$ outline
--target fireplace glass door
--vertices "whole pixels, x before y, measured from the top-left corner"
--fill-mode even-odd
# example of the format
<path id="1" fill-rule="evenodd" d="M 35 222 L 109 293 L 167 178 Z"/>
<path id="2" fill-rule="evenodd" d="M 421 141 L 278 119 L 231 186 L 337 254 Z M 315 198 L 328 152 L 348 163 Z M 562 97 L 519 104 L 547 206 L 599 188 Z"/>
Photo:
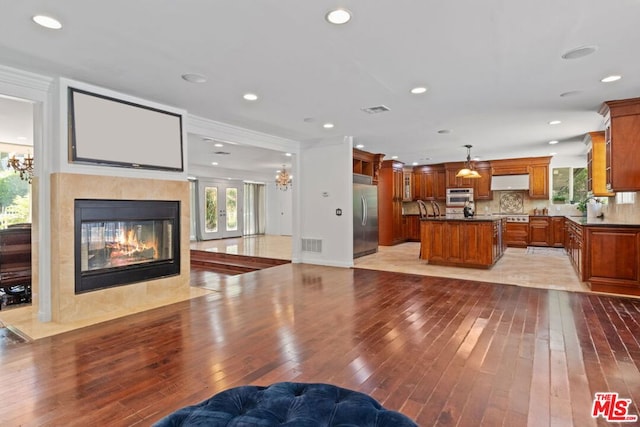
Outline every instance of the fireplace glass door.
<path id="1" fill-rule="evenodd" d="M 85 222 L 81 224 L 81 272 L 85 272 L 118 267 L 123 267 L 155 261 L 171 260 L 173 256 L 172 240 L 173 228 L 172 222 L 168 220 L 140 220 L 138 221 L 109 221 Z"/>
<path id="2" fill-rule="evenodd" d="M 95 200 L 79 199 L 75 201 L 75 265 L 76 293 L 84 292 L 180 274 L 180 206 L 178 201 Z"/>

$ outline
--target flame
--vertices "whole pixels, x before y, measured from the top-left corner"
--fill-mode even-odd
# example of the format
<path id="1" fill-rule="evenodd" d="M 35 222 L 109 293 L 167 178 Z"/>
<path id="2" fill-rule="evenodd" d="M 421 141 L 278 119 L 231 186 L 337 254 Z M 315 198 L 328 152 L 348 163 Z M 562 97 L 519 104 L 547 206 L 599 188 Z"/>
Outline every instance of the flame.
<path id="1" fill-rule="evenodd" d="M 145 253 L 144 258 L 149 258 L 153 259 L 157 258 L 158 251 L 157 250 L 157 243 L 155 240 L 151 241 L 139 241 L 136 235 L 136 229 L 121 229 L 117 238 L 114 246 L 111 251 L 111 258 L 137 257 Z M 146 253 L 152 252 L 152 256 L 147 256 Z"/>

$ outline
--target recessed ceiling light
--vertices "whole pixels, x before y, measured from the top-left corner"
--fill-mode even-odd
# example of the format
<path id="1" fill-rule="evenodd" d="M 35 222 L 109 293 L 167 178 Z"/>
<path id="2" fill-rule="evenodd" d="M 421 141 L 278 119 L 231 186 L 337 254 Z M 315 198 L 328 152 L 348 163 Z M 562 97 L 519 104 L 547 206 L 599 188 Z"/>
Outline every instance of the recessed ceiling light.
<path id="1" fill-rule="evenodd" d="M 554 145 L 559 143 L 559 141 L 557 140 L 553 140 L 548 142 L 550 145 Z"/>
<path id="2" fill-rule="evenodd" d="M 442 134 L 450 134 L 452 131 L 448 129 L 440 129 L 442 130 L 438 130 L 437 133 Z"/>
<path id="3" fill-rule="evenodd" d="M 204 83 L 208 80 L 207 79 L 204 75 L 195 73 L 186 73 L 181 76 L 183 80 L 187 81 L 187 82 L 199 84 Z"/>
<path id="4" fill-rule="evenodd" d="M 412 164 L 413 166 L 417 166 L 418 164 L 418 162 L 413 162 Z"/>
<path id="5" fill-rule="evenodd" d="M 357 143 L 356 148 L 361 149 L 365 147 L 363 144 L 358 144 Z"/>
<path id="6" fill-rule="evenodd" d="M 218 164 L 218 162 L 213 162 L 211 163 L 213 166 L 217 166 Z"/>
<path id="7" fill-rule="evenodd" d="M 557 125 L 563 123 L 559 120 L 553 120 L 549 122 L 549 125 Z"/>
<path id="8" fill-rule="evenodd" d="M 621 79 L 622 77 L 619 75 L 611 75 L 601 79 L 601 82 L 603 82 L 607 83 L 616 81 Z"/>
<path id="9" fill-rule="evenodd" d="M 285 156 L 291 157 L 292 155 L 293 154 L 288 152 L 284 154 L 287 155 Z"/>
<path id="10" fill-rule="evenodd" d="M 251 93 L 247 93 L 243 95 L 243 97 L 244 99 L 250 101 L 256 101 L 258 98 L 259 97 L 255 94 Z"/>
<path id="11" fill-rule="evenodd" d="M 415 87 L 411 89 L 411 93 L 414 94 L 422 94 L 428 91 L 426 87 Z"/>
<path id="12" fill-rule="evenodd" d="M 221 143 L 215 143 L 214 146 L 217 147 L 222 147 L 225 145 Z"/>
<path id="13" fill-rule="evenodd" d="M 397 157 L 399 156 L 395 155 L 390 157 L 392 158 L 390 159 L 394 159 L 394 160 L 399 158 Z"/>
<path id="14" fill-rule="evenodd" d="M 327 129 L 330 129 L 334 127 L 334 124 L 332 123 L 327 123 L 323 124 L 323 127 Z"/>
<path id="15" fill-rule="evenodd" d="M 597 46 L 583 46 L 576 48 L 572 49 L 564 53 L 561 57 L 564 59 L 575 59 L 583 57 L 589 55 L 593 53 L 597 50 Z"/>
<path id="16" fill-rule="evenodd" d="M 329 23 L 337 25 L 341 25 L 346 23 L 350 21 L 351 17 L 351 13 L 345 9 L 340 8 L 328 12 L 325 16 L 325 18 Z"/>
<path id="17" fill-rule="evenodd" d="M 49 29 L 53 29 L 57 30 L 62 28 L 61 22 L 54 18 L 48 16 L 42 15 L 36 15 L 31 18 L 37 24 Z"/>

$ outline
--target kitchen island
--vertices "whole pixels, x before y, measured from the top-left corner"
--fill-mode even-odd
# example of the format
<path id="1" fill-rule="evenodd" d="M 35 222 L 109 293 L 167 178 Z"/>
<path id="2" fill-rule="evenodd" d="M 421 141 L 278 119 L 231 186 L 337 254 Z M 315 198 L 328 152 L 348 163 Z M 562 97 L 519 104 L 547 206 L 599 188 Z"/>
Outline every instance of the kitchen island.
<path id="1" fill-rule="evenodd" d="M 634 221 L 630 222 L 614 220 L 607 218 L 566 217 L 567 231 L 565 247 L 580 280 L 587 282 L 592 291 L 640 296 L 640 224 Z"/>
<path id="2" fill-rule="evenodd" d="M 422 219 L 420 232 L 421 242 L 420 259 L 427 260 L 429 264 L 479 268 L 490 268 L 501 258 L 506 248 L 503 236 L 506 225 L 506 219 L 501 216 L 486 215 L 467 218 L 460 216 L 448 216 Z"/>

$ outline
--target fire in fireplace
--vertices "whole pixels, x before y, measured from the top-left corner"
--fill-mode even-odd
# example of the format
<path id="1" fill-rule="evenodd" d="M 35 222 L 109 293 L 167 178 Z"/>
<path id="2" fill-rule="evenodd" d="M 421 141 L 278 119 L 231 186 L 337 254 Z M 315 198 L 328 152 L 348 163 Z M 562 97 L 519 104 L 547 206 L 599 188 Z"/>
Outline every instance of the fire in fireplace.
<path id="1" fill-rule="evenodd" d="M 161 201 L 109 200 L 77 199 L 75 205 L 75 292 L 79 293 L 179 274 L 180 270 L 180 217 L 178 201 Z"/>

